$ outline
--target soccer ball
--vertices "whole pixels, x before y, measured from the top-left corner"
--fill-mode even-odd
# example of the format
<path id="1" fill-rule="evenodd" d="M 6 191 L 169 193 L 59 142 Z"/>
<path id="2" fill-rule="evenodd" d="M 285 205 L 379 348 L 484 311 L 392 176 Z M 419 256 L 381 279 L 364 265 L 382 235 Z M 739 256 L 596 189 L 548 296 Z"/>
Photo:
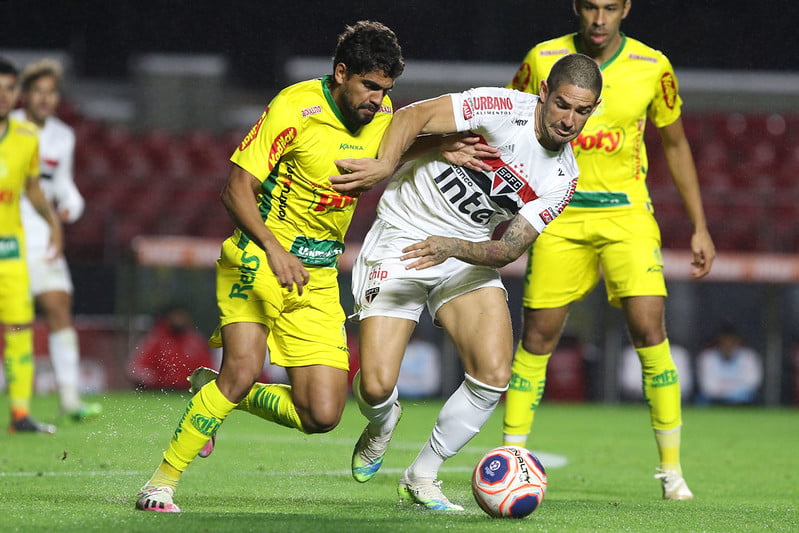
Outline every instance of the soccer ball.
<path id="1" fill-rule="evenodd" d="M 547 475 L 541 462 L 527 449 L 515 446 L 506 446 L 493 449 L 484 455 L 475 467 L 472 480 L 472 491 L 478 505 L 488 514 L 493 517 L 501 517 L 522 518 L 532 513 L 540 504 L 544 497 L 547 485 Z"/>

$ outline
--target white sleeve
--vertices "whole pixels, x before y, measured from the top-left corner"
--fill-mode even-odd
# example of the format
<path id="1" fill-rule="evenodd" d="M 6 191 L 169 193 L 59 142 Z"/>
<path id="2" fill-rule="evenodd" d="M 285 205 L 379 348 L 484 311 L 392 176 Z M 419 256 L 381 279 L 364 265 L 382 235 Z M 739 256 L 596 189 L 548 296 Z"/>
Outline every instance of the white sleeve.
<path id="1" fill-rule="evenodd" d="M 53 184 L 54 200 L 59 211 L 66 210 L 70 213 L 67 222 L 71 223 L 76 221 L 82 215 L 85 205 L 85 201 L 74 182 L 73 172 L 75 141 L 74 134 L 72 134 L 65 143 L 65 147 L 63 156 L 53 177 Z"/>
<path id="2" fill-rule="evenodd" d="M 531 105 L 529 95 L 508 89 L 493 87 L 481 87 L 467 90 L 463 92 L 450 94 L 457 131 L 461 132 L 468 131 L 507 121 L 507 117 L 520 111 L 523 107 Z"/>

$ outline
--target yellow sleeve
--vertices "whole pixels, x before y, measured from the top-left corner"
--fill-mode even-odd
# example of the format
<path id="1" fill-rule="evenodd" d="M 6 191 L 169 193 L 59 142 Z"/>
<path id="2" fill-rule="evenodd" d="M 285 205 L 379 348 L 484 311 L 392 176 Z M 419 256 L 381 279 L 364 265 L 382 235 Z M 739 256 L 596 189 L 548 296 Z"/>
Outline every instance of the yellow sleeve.
<path id="1" fill-rule="evenodd" d="M 270 103 L 234 152 L 230 160 L 263 182 L 270 174 L 281 158 L 289 153 L 296 147 L 301 125 L 300 116 L 300 110 L 289 104 L 286 98 L 279 94 Z"/>
<path id="2" fill-rule="evenodd" d="M 539 85 L 534 83 L 534 74 L 535 70 L 534 66 L 535 56 L 535 47 L 528 52 L 515 74 L 513 80 L 505 87 L 508 88 L 530 93 L 537 94 Z"/>
<path id="3" fill-rule="evenodd" d="M 654 125 L 659 128 L 669 125 L 675 121 L 680 117 L 682 101 L 679 95 L 678 82 L 671 63 L 665 55 L 659 53 L 659 64 L 660 72 L 656 81 L 655 96 L 648 109 L 648 116 Z"/>
<path id="4" fill-rule="evenodd" d="M 28 165 L 28 169 L 27 176 L 32 177 L 40 177 L 39 156 L 39 150 L 38 137 L 34 141 L 34 148 L 32 151 L 32 155 Z"/>

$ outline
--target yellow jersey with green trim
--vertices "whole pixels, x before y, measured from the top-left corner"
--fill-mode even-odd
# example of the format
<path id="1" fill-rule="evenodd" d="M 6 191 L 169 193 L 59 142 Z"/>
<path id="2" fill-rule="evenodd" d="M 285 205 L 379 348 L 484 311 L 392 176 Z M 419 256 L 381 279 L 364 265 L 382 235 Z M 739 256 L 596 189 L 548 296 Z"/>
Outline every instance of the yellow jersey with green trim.
<path id="1" fill-rule="evenodd" d="M 6 130 L 0 139 L 0 260 L 21 259 L 24 234 L 21 218 L 20 199 L 25 189 L 28 177 L 39 177 L 39 156 L 37 130 L 35 126 L 26 122 L 19 122 L 9 118 Z"/>
<path id="2" fill-rule="evenodd" d="M 256 177 L 262 184 L 257 199 L 263 221 L 284 247 L 308 266 L 337 267 L 338 256 L 344 251 L 344 237 L 352 218 L 358 198 L 335 192 L 328 177 L 342 173 L 335 164 L 336 159 L 376 157 L 379 145 L 393 114 L 391 100 L 385 95 L 381 106 L 370 123 L 363 125 L 350 125 L 335 102 L 328 88 L 329 75 L 323 78 L 298 83 L 284 89 L 274 98 L 231 156 L 231 161 Z M 236 229 L 232 238 L 240 249 L 263 256 L 264 252 L 240 230 Z"/>
<path id="3" fill-rule="evenodd" d="M 562 223 L 568 221 L 568 216 L 591 210 L 628 209 L 651 211 L 651 201 L 645 181 L 648 167 L 644 138 L 647 116 L 657 128 L 669 125 L 679 118 L 682 101 L 678 93 L 678 83 L 670 62 L 663 53 L 622 34 L 622 43 L 617 53 L 600 67 L 603 75 L 602 101 L 572 145 L 578 164 L 580 175 L 573 199 L 558 220 Z M 576 32 L 538 44 L 528 52 L 509 87 L 538 94 L 541 80 L 546 79 L 553 64 L 565 54 L 581 52 Z"/>

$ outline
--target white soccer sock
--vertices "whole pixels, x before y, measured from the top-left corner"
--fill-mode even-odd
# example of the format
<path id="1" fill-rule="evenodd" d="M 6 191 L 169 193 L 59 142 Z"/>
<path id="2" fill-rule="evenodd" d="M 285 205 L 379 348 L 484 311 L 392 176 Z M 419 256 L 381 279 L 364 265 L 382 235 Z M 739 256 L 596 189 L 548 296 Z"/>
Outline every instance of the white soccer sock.
<path id="1" fill-rule="evenodd" d="M 79 350 L 77 333 L 73 327 L 68 327 L 49 334 L 48 341 L 50 356 L 59 392 L 62 411 L 68 412 L 80 409 L 79 384 Z"/>
<path id="2" fill-rule="evenodd" d="M 369 432 L 374 436 L 384 435 L 393 429 L 397 423 L 398 419 L 394 414 L 393 405 L 398 400 L 398 391 L 396 386 L 387 400 L 375 406 L 369 405 L 362 397 L 360 388 L 361 378 L 360 370 L 354 377 L 352 385 L 353 394 L 357 401 L 361 413 L 366 417 L 369 422 Z"/>
<path id="3" fill-rule="evenodd" d="M 508 387 L 499 388 L 486 385 L 465 373 L 465 379 L 460 386 L 449 398 L 440 412 L 430 437 L 410 467 L 410 475 L 415 478 L 435 478 L 443 462 L 457 453 L 474 437 L 489 418 L 498 404 L 502 394 Z"/>

